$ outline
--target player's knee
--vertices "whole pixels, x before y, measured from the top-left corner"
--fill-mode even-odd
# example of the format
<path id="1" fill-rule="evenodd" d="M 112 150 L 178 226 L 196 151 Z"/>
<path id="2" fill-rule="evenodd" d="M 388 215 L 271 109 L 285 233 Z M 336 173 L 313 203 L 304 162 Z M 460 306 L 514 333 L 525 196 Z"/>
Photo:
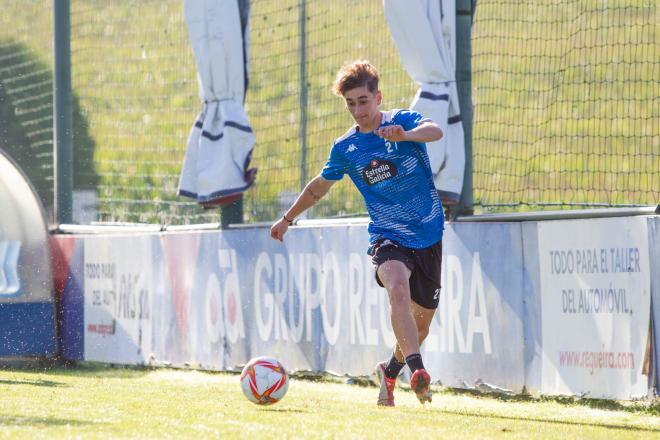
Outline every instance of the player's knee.
<path id="1" fill-rule="evenodd" d="M 390 303 L 393 308 L 402 307 L 410 307 L 410 295 L 409 290 L 404 283 L 398 283 L 391 286 L 388 292 L 389 293 Z"/>

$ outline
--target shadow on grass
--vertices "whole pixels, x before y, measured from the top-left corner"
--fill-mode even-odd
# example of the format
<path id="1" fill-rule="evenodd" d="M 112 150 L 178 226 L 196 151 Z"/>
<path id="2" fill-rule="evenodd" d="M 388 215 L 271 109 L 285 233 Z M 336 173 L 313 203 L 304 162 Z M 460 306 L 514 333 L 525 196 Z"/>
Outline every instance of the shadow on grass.
<path id="1" fill-rule="evenodd" d="M 483 419 L 484 418 L 502 420 L 509 420 L 517 422 L 534 422 L 554 424 L 560 425 L 575 426 L 594 427 L 625 431 L 653 432 L 660 433 L 660 429 L 622 425 L 592 422 L 582 422 L 576 421 L 560 420 L 549 418 L 535 418 L 520 416 L 508 416 L 488 414 L 471 414 L 459 411 L 443 410 L 436 410 L 440 413 L 465 417 L 470 417 Z M 413 412 L 418 413 L 418 411 Z"/>
<path id="2" fill-rule="evenodd" d="M 27 417 L 16 416 L 0 415 L 0 426 L 32 426 L 39 427 L 62 426 L 77 426 L 92 425 L 96 424 L 95 422 L 72 419 L 66 419 L 54 417 L 43 417 L 25 416 Z"/>
<path id="3" fill-rule="evenodd" d="M 612 400 L 567 396 L 541 396 L 537 397 L 526 394 L 509 395 L 507 394 L 487 394 L 472 390 L 456 389 L 449 388 L 442 391 L 446 393 L 458 395 L 467 394 L 479 398 L 486 398 L 508 402 L 528 402 L 532 403 L 549 402 L 558 403 L 567 406 L 582 406 L 597 409 L 612 411 L 622 411 L 632 413 L 644 413 L 657 416 L 660 416 L 660 402 L 643 402 L 639 401 L 625 402 Z"/>
<path id="4" fill-rule="evenodd" d="M 65 383 L 48 380 L 40 380 L 42 379 L 34 380 L 26 380 L 24 379 L 20 380 L 16 380 L 0 379 L 0 385 L 28 385 L 44 387 L 68 387 L 69 385 Z"/>
<path id="5" fill-rule="evenodd" d="M 111 377 L 122 378 L 138 378 L 158 369 L 158 368 L 142 366 L 109 364 L 105 363 L 89 362 L 80 362 L 64 361 L 53 359 L 49 359 L 36 362 L 30 361 L 0 362 L 0 371 L 9 371 L 37 372 L 43 375 L 105 378 Z"/>
<path id="6" fill-rule="evenodd" d="M 295 408 L 284 408 L 264 407 L 260 410 L 271 412 L 288 413 L 307 413 L 310 411 L 303 409 Z"/>
<path id="7" fill-rule="evenodd" d="M 69 363 L 65 365 L 59 365 L 53 368 L 50 372 L 59 375 L 82 377 L 107 378 L 138 378 L 146 375 L 154 371 L 162 369 L 148 366 L 124 365 L 90 362 L 83 362 L 79 363 Z"/>

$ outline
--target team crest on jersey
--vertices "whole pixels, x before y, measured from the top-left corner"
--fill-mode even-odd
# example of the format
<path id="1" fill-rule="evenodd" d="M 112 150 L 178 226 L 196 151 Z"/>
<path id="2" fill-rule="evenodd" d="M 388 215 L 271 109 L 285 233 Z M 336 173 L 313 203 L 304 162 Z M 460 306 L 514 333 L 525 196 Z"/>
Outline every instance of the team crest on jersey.
<path id="1" fill-rule="evenodd" d="M 397 169 L 394 163 L 386 160 L 372 159 L 369 165 L 362 170 L 362 176 L 365 182 L 369 185 L 373 185 L 391 178 L 397 175 Z"/>

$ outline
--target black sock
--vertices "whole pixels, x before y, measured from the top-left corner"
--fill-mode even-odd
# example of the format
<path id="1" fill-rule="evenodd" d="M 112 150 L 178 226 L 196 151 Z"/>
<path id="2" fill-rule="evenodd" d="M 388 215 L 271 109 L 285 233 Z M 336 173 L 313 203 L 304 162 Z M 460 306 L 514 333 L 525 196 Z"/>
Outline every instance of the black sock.
<path id="1" fill-rule="evenodd" d="M 405 360 L 410 369 L 411 373 L 413 373 L 417 370 L 420 369 L 424 369 L 424 364 L 423 366 L 422 358 L 420 353 L 415 353 L 408 356 L 407 356 Z"/>
<path id="2" fill-rule="evenodd" d="M 399 362 L 393 354 L 390 360 L 385 368 L 384 373 L 387 378 L 393 379 L 397 378 L 401 370 L 406 364 L 405 362 Z"/>

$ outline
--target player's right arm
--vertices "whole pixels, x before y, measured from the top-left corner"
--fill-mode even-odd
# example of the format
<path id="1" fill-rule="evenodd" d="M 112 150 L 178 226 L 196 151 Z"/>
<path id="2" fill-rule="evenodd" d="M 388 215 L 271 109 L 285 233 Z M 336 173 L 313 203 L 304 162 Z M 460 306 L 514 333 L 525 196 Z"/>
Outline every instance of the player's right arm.
<path id="1" fill-rule="evenodd" d="M 282 242 L 283 238 L 294 219 L 316 203 L 319 200 L 326 195 L 330 188 L 336 181 L 326 179 L 319 174 L 309 182 L 292 205 L 286 212 L 283 217 L 273 224 L 270 231 L 271 237 Z"/>

